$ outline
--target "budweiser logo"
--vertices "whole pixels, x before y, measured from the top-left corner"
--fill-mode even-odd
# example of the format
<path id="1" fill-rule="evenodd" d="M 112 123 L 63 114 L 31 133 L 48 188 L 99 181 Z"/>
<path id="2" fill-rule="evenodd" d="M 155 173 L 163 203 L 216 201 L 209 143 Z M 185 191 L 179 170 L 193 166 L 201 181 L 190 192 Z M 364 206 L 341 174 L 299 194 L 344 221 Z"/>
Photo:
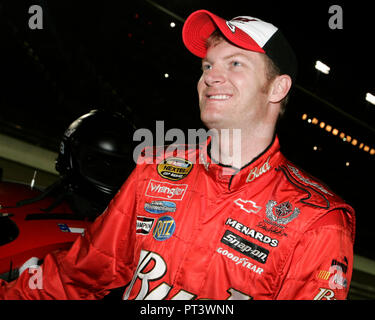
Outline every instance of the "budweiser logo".
<path id="1" fill-rule="evenodd" d="M 254 167 L 250 172 L 247 178 L 246 182 L 250 182 L 257 178 L 266 172 L 270 170 L 271 167 L 269 163 L 270 157 L 268 157 L 268 159 L 263 164 L 263 165 L 258 168 L 259 167 Z"/>
<path id="2" fill-rule="evenodd" d="M 145 193 L 146 196 L 154 197 L 163 199 L 174 200 L 182 200 L 184 196 L 186 190 L 188 186 L 187 184 L 173 184 L 165 182 L 162 182 L 154 180 L 150 180 Z"/>

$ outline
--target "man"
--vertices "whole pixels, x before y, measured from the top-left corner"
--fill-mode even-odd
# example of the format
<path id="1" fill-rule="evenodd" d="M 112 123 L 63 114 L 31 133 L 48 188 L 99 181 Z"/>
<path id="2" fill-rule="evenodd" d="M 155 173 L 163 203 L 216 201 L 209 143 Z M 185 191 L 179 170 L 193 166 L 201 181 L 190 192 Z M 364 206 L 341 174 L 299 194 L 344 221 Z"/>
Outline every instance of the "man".
<path id="1" fill-rule="evenodd" d="M 331 191 L 284 158 L 280 151 L 275 129 L 277 120 L 296 74 L 295 58 L 292 51 L 279 30 L 272 25 L 251 17 L 240 17 L 227 21 L 205 10 L 199 10 L 188 17 L 183 30 L 183 42 L 191 52 L 202 58 L 202 76 L 198 83 L 199 103 L 203 122 L 217 133 L 206 143 L 188 149 L 183 154 L 158 148 L 149 156 L 155 160 L 154 164 L 139 164 L 106 210 L 85 234 L 75 242 L 69 252 L 52 253 L 46 257 L 40 271 L 43 276 L 43 289 L 30 289 L 31 275 L 25 270 L 16 282 L 1 287 L 0 293 L 3 298 L 44 299 L 100 299 L 115 288 L 124 287 L 123 299 L 345 299 L 349 289 L 353 263 L 354 211 Z M 232 151 L 239 145 L 240 155 Z M 224 139 L 224 132 L 229 132 L 229 139 Z M 240 131 L 240 138 L 234 134 L 236 130 Z"/>

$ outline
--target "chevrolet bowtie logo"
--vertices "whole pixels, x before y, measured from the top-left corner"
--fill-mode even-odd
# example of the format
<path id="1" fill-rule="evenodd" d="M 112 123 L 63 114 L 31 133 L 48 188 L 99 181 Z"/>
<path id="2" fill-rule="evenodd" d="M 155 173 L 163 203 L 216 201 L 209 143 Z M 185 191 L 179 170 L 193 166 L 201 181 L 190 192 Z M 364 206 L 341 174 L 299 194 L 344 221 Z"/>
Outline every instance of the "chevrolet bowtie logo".
<path id="1" fill-rule="evenodd" d="M 249 213 L 255 213 L 259 212 L 262 207 L 258 206 L 257 205 L 256 203 L 250 200 L 244 200 L 240 198 L 233 202 L 243 210 Z"/>

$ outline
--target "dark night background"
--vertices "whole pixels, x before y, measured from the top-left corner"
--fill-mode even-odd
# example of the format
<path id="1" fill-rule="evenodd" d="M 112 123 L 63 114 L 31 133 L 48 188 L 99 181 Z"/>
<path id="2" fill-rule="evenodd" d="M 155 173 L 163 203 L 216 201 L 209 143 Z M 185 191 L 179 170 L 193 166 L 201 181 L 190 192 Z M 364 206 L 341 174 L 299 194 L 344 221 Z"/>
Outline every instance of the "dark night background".
<path id="1" fill-rule="evenodd" d="M 68 0 L 44 1 L 0 1 L 0 132 L 56 152 L 63 132 L 73 120 L 94 108 L 104 108 L 123 112 L 139 128 L 155 129 L 155 120 L 165 120 L 165 130 L 172 128 L 201 128 L 197 102 L 196 83 L 200 76 L 200 61 L 184 48 L 181 36 L 183 20 L 194 10 L 207 9 L 228 19 L 241 15 L 255 16 L 278 26 L 287 37 L 295 50 L 299 61 L 299 72 L 294 90 L 279 129 L 279 136 L 284 154 L 291 160 L 327 184 L 356 209 L 357 223 L 355 254 L 375 260 L 373 245 L 374 209 L 373 205 L 375 173 L 375 106 L 364 100 L 366 93 L 375 94 L 373 52 L 373 17 L 368 2 L 352 1 L 319 2 L 251 1 L 146 0 L 89 2 Z M 43 7 L 43 30 L 31 30 L 28 25 L 30 6 L 35 4 Z M 340 5 L 343 11 L 343 29 L 330 30 L 328 21 L 331 16 L 328 12 L 330 5 Z M 307 113 L 307 119 L 315 118 L 339 130 L 337 136 L 302 118 Z M 313 68 L 317 59 L 332 67 L 328 76 Z M 355 146 L 339 137 L 341 132 L 359 142 Z M 177 25 L 173 28 L 169 25 L 172 21 Z"/>

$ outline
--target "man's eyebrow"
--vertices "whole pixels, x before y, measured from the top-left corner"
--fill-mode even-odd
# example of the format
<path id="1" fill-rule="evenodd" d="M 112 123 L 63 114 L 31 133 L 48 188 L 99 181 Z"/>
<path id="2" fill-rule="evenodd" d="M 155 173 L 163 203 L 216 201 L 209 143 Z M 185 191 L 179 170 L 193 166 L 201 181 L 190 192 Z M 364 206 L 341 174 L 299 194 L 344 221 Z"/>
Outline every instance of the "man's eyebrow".
<path id="1" fill-rule="evenodd" d="M 233 58 L 240 57 L 242 57 L 246 59 L 246 60 L 250 60 L 245 54 L 241 53 L 234 53 L 236 54 L 231 54 L 223 57 L 223 60 L 229 60 Z M 206 57 L 205 56 L 202 60 L 202 62 L 209 62 L 209 59 Z"/>
<path id="2" fill-rule="evenodd" d="M 248 60 L 249 60 L 247 56 L 245 54 L 241 53 L 234 53 L 236 54 L 232 54 L 224 57 L 223 59 L 225 60 L 229 60 L 233 58 L 240 57 L 242 57 Z"/>

